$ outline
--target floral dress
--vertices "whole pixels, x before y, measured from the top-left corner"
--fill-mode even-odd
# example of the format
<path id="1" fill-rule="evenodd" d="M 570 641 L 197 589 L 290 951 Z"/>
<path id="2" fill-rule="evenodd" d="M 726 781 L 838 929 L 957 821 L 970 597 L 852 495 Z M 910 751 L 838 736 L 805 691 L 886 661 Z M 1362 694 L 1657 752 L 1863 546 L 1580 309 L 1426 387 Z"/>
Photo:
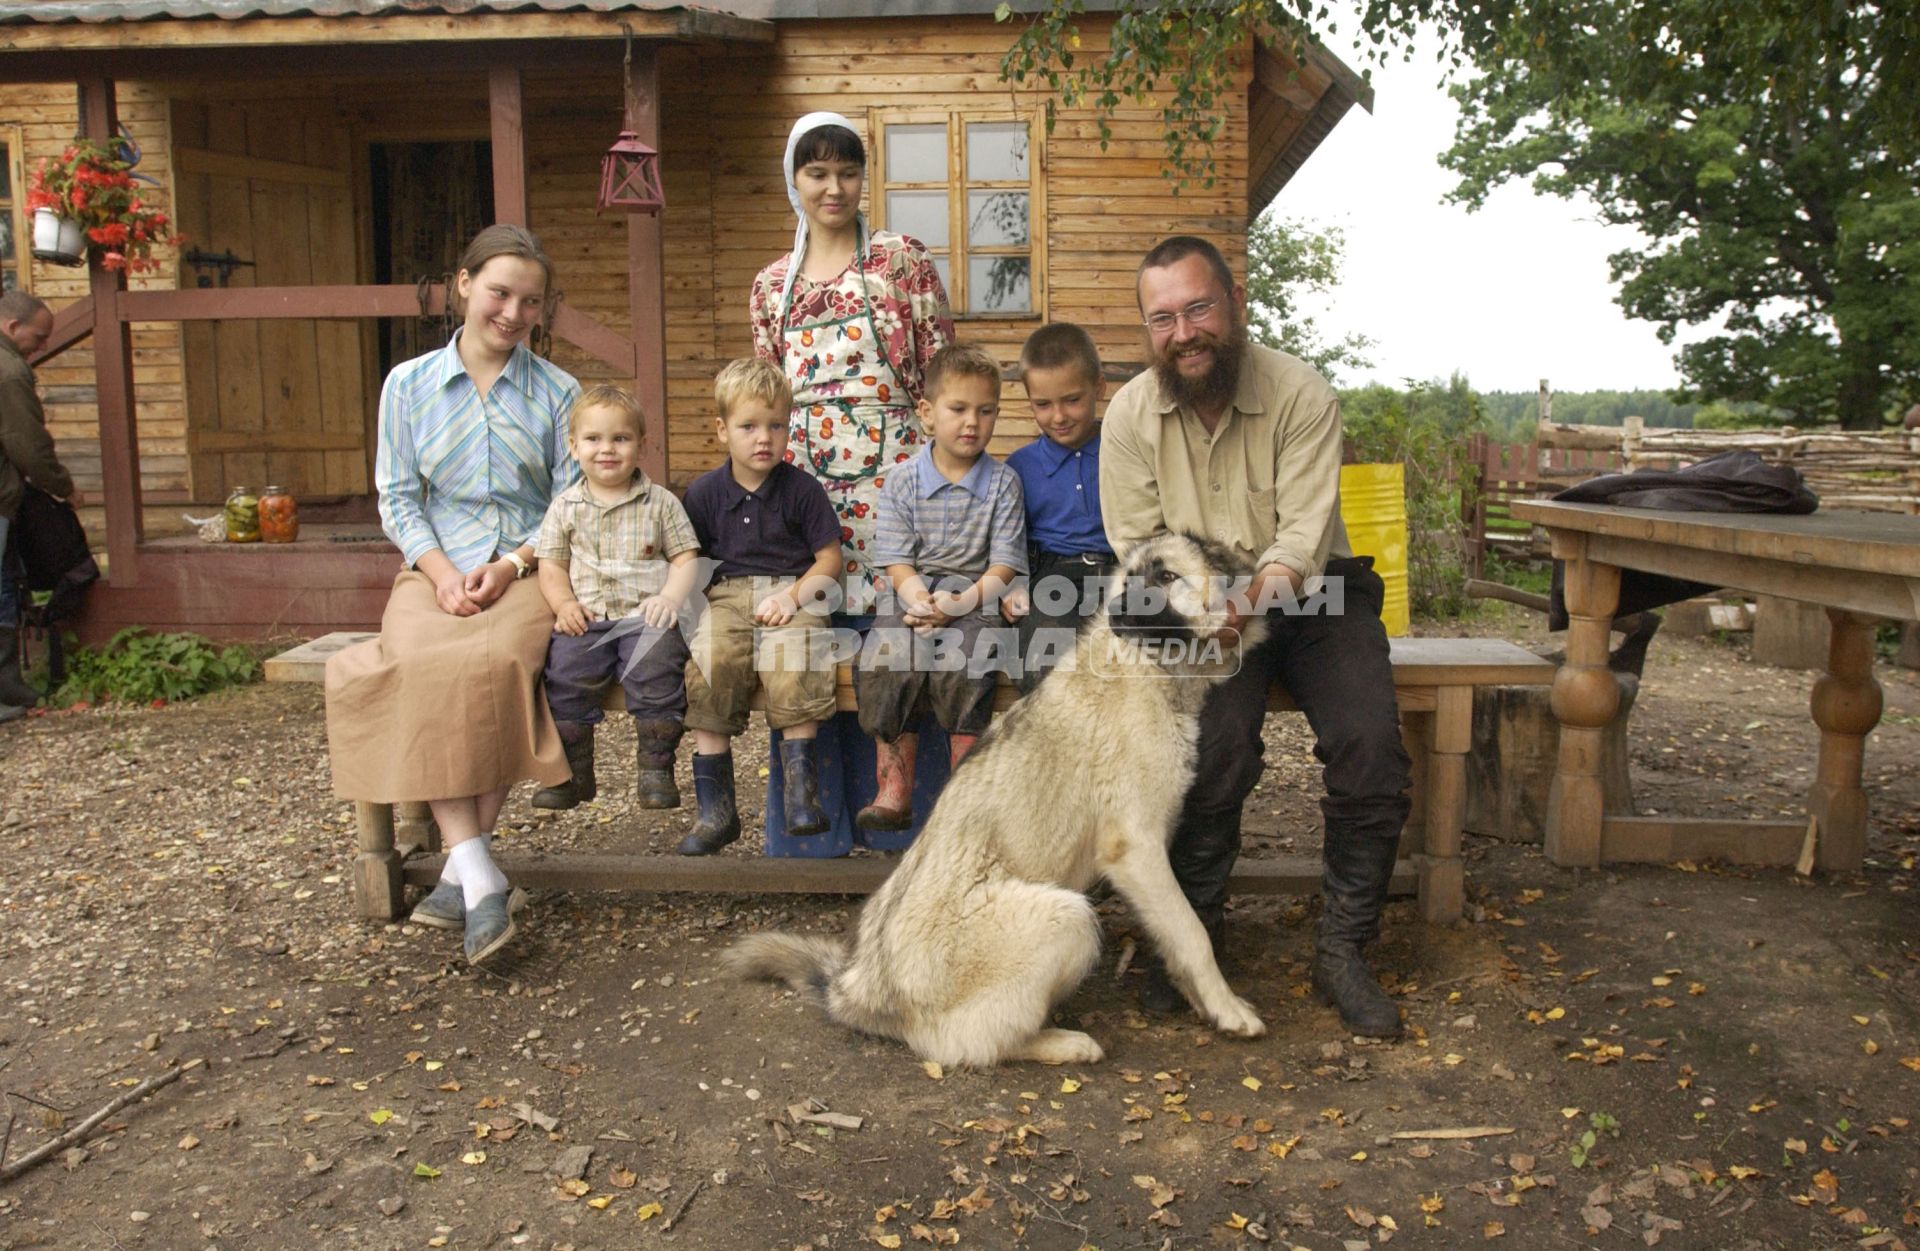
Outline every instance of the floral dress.
<path id="1" fill-rule="evenodd" d="M 796 274 L 782 308 L 782 289 L 794 257 L 789 253 L 758 273 L 751 290 L 750 311 L 757 356 L 781 366 L 794 389 L 787 460 L 811 472 L 822 484 L 840 522 L 849 596 L 881 590 L 885 570 L 869 566 L 867 553 L 874 536 L 875 512 L 888 469 L 911 460 L 923 437 L 914 409 L 921 396 L 926 363 L 953 338 L 953 323 L 939 275 L 925 247 L 911 238 L 883 232 L 870 236 L 860 258 L 832 280 L 818 283 Z"/>

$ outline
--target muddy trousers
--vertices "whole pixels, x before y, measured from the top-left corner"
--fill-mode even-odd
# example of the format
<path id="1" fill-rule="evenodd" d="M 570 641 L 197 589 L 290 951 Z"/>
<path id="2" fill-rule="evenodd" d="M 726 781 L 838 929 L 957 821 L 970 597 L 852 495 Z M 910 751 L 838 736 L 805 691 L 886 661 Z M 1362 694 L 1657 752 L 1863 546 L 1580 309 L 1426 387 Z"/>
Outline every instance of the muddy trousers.
<path id="1" fill-rule="evenodd" d="M 1323 610 L 1290 615 L 1276 608 L 1268 616 L 1269 637 L 1247 652 L 1239 672 L 1213 691 L 1203 709 L 1195 781 L 1186 798 L 1169 851 L 1170 863 L 1188 899 L 1205 924 L 1221 917 L 1230 874 L 1240 848 L 1242 807 L 1264 768 L 1262 734 L 1269 688 L 1280 683 L 1305 715 L 1316 737 L 1315 756 L 1323 764 L 1326 911 L 1321 930 L 1357 946 L 1375 938 L 1398 838 L 1410 810 L 1411 763 L 1402 743 L 1387 637 L 1380 615 L 1384 588 L 1368 557 L 1330 560 L 1325 576 L 1342 579 L 1340 595 L 1330 594 Z"/>

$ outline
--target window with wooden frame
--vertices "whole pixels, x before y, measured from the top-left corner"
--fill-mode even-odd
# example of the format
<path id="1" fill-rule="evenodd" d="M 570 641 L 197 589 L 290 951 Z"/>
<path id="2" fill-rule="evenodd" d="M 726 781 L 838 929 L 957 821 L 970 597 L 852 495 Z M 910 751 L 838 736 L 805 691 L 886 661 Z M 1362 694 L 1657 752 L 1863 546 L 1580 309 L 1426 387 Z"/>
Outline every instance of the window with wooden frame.
<path id="1" fill-rule="evenodd" d="M 872 122 L 872 215 L 875 227 L 913 237 L 928 246 L 957 318 L 1042 318 L 1045 308 L 1045 217 L 1040 116 L 1003 110 L 902 110 L 875 113 Z"/>
<path id="2" fill-rule="evenodd" d="M 24 207 L 26 189 L 21 151 L 21 132 L 18 126 L 0 127 L 0 290 L 31 289 L 30 235 Z"/>

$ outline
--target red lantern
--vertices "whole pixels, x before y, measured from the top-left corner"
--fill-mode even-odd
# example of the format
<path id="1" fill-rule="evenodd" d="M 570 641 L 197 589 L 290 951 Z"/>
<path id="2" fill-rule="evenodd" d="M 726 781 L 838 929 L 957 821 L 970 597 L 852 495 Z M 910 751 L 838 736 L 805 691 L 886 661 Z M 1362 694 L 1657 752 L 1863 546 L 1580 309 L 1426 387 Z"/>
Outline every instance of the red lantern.
<path id="1" fill-rule="evenodd" d="M 641 140 L 635 132 L 624 130 L 603 158 L 602 178 L 598 198 L 598 212 L 609 208 L 658 214 L 664 206 L 664 197 L 659 175 L 657 150 Z"/>

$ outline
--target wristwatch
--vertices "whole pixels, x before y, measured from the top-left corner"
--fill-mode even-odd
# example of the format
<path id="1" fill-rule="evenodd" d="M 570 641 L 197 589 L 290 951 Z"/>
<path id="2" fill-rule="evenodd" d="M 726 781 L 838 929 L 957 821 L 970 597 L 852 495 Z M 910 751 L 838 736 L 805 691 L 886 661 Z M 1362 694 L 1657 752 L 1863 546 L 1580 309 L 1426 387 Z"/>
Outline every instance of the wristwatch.
<path id="1" fill-rule="evenodd" d="M 533 568 L 529 562 L 519 555 L 517 551 L 507 551 L 502 557 L 515 567 L 515 580 L 527 578 L 533 572 Z"/>

